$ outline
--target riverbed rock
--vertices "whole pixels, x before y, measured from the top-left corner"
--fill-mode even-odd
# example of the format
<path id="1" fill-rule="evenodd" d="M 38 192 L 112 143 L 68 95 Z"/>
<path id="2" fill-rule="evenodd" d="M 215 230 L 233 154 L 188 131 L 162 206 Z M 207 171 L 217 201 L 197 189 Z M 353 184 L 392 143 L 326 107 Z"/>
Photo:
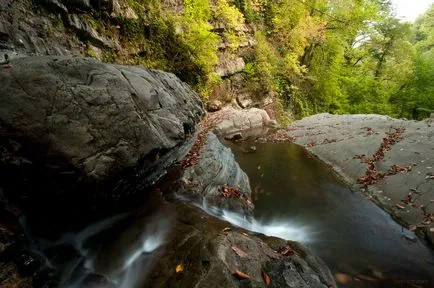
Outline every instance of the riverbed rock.
<path id="1" fill-rule="evenodd" d="M 210 112 L 214 112 L 218 111 L 222 109 L 223 103 L 219 100 L 212 100 L 207 103 L 207 110 Z"/>
<path id="2" fill-rule="evenodd" d="M 290 136 L 295 138 L 295 143 L 305 146 L 308 150 L 325 162 L 344 177 L 346 181 L 358 188 L 362 188 L 369 198 L 373 200 L 407 228 L 414 225 L 421 234 L 427 233 L 425 227 L 434 222 L 434 207 L 431 202 L 434 198 L 434 156 L 434 126 L 429 119 L 422 121 L 410 121 L 379 115 L 342 115 L 318 114 L 293 123 L 288 128 Z M 368 163 L 372 157 L 378 157 L 373 162 L 375 169 L 369 168 Z M 384 179 L 381 173 L 385 174 Z"/>
<path id="3" fill-rule="evenodd" d="M 256 108 L 244 109 L 237 109 L 230 107 L 226 107 L 221 110 L 208 116 L 208 120 L 207 121 L 213 125 L 214 132 L 218 135 L 224 136 L 228 135 L 232 135 L 243 131 L 255 129 L 267 128 L 270 122 L 270 118 L 265 110 L 260 109 Z"/>
<path id="4" fill-rule="evenodd" d="M 250 232 L 209 215 L 198 208 L 184 203 L 166 203 L 156 211 L 158 217 L 145 215 L 147 213 L 140 212 L 125 222 L 122 229 L 117 228 L 107 234 L 112 236 L 103 238 L 97 234 L 93 237 L 102 241 L 96 252 L 85 255 L 83 260 L 76 261 L 78 266 L 87 265 L 87 270 L 76 268 L 75 273 L 78 279 L 79 273 L 98 276 L 93 278 L 100 283 L 102 277 L 109 284 L 115 281 L 122 287 L 259 287 L 263 288 L 268 287 L 264 279 L 265 273 L 270 279 L 269 287 L 308 288 L 317 288 L 336 287 L 335 281 L 326 265 L 308 249 L 297 243 Z M 249 279 L 238 279 L 234 274 L 236 270 L 249 275 Z M 285 256 L 277 252 L 282 248 L 287 248 L 291 253 Z M 140 256 L 137 251 L 147 250 Z M 118 287 L 108 285 L 104 287 Z"/>
<path id="5" fill-rule="evenodd" d="M 200 158 L 197 164 L 185 168 L 182 174 L 183 189 L 178 192 L 182 195 L 186 195 L 189 199 L 193 199 L 198 205 L 208 205 L 212 208 L 218 208 L 220 212 L 224 210 L 238 213 L 246 217 L 251 217 L 253 212 L 253 205 L 250 201 L 251 193 L 250 183 L 248 177 L 245 173 L 239 166 L 231 150 L 223 145 L 212 132 L 207 135 L 206 143 L 200 152 Z M 224 193 L 225 186 L 230 190 L 225 198 Z M 236 189 L 237 195 L 233 195 L 229 192 L 236 192 L 229 189 Z"/>

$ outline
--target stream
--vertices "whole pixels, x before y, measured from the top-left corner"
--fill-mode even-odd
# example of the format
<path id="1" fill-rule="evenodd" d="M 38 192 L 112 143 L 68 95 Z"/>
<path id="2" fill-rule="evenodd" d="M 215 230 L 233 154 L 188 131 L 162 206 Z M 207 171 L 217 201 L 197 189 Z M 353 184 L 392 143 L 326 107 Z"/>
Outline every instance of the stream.
<path id="1" fill-rule="evenodd" d="M 239 164 L 249 177 L 252 189 L 252 198 L 255 205 L 255 219 L 265 225 L 269 223 L 291 223 L 294 230 L 301 232 L 295 238 L 310 248 L 325 261 L 335 275 L 339 273 L 344 276 L 339 287 L 386 287 L 378 282 L 387 280 L 395 287 L 434 287 L 434 251 L 413 233 L 397 223 L 385 212 L 358 192 L 351 191 L 330 168 L 316 158 L 310 156 L 306 150 L 298 145 L 285 143 L 271 143 L 261 144 L 250 141 L 239 143 L 233 143 L 225 141 L 225 145 L 231 147 Z"/>
<path id="2" fill-rule="evenodd" d="M 250 231 L 300 242 L 308 247 L 324 260 L 334 275 L 340 287 L 434 287 L 434 251 L 413 233 L 395 222 L 390 216 L 358 192 L 351 191 L 332 170 L 301 147 L 294 144 L 258 143 L 251 141 L 236 143 L 222 140 L 224 144 L 232 149 L 239 164 L 249 177 L 252 190 L 252 199 L 255 204 L 254 219 L 248 220 L 239 215 L 215 208 L 204 203 L 195 205 L 210 214 Z M 146 205 L 134 211 L 112 217 L 90 225 L 79 232 L 67 233 L 57 240 L 33 239 L 34 253 L 41 255 L 47 260 L 44 266 L 62 271 L 59 286 L 69 288 L 90 287 L 121 288 L 138 287 L 140 283 L 146 283 L 147 273 L 151 271 L 160 250 L 164 248 L 176 223 L 175 216 L 178 207 L 176 203 L 168 204 L 155 192 Z M 172 189 L 173 181 L 169 173 L 156 187 L 156 191 L 165 187 Z"/>

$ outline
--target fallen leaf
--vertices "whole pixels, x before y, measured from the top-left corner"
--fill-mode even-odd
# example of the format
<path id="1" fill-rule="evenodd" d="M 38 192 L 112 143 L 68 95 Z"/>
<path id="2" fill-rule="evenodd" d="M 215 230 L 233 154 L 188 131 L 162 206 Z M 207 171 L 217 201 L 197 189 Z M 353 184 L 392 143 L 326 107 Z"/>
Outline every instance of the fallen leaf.
<path id="1" fill-rule="evenodd" d="M 224 228 L 222 231 L 225 232 L 231 231 L 231 228 L 229 227 Z"/>
<path id="2" fill-rule="evenodd" d="M 249 275 L 242 272 L 238 270 L 233 273 L 238 279 L 250 279 L 250 276 Z"/>
<path id="3" fill-rule="evenodd" d="M 353 278 L 352 276 L 342 273 L 336 273 L 335 276 L 335 280 L 339 283 L 344 285 L 349 283 L 352 282 Z"/>
<path id="4" fill-rule="evenodd" d="M 265 283 L 267 287 L 268 285 L 269 287 L 271 280 L 270 282 L 270 278 L 268 274 L 264 271 L 262 271 L 262 275 Z"/>
<path id="5" fill-rule="evenodd" d="M 249 238 L 249 235 L 247 233 L 243 232 L 241 234 L 246 237 Z"/>
<path id="6" fill-rule="evenodd" d="M 235 246 L 230 247 L 232 248 L 232 249 L 239 257 L 244 258 L 248 257 L 248 254 L 241 249 Z"/>
<path id="7" fill-rule="evenodd" d="M 178 264 L 175 269 L 176 273 L 182 273 L 184 270 L 184 266 L 181 262 L 181 264 Z"/>
<path id="8" fill-rule="evenodd" d="M 400 209 L 405 209 L 405 207 L 399 204 L 396 204 L 396 207 Z"/>
<path id="9" fill-rule="evenodd" d="M 288 256 L 294 255 L 294 251 L 292 249 L 285 247 L 283 247 L 279 249 L 279 252 L 281 255 Z"/>
<path id="10" fill-rule="evenodd" d="M 410 225 L 409 228 L 410 231 L 415 231 L 417 228 L 417 226 L 415 225 Z"/>
<path id="11" fill-rule="evenodd" d="M 377 278 L 376 280 L 375 278 L 364 275 L 357 275 L 356 277 L 359 279 L 366 281 L 373 282 L 377 282 Z"/>

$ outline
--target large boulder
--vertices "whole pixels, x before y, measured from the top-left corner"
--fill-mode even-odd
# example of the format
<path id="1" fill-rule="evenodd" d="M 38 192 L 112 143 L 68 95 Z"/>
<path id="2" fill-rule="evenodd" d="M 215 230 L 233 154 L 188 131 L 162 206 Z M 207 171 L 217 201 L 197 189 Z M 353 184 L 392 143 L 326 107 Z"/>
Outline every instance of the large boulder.
<path id="1" fill-rule="evenodd" d="M 194 141 L 195 126 L 204 112 L 200 99 L 189 87 L 172 74 L 148 69 L 100 63 L 94 60 L 75 57 L 31 57 L 13 60 L 10 68 L 0 70 L 1 85 L 0 90 L 0 182 L 5 194 L 17 200 L 27 199 L 29 206 L 36 206 L 30 199 L 37 200 L 41 205 L 48 201 L 57 203 L 53 196 L 67 194 L 95 194 L 104 190 L 101 185 L 88 189 L 88 183 L 102 183 L 107 180 L 113 181 L 110 186 L 119 192 L 116 198 L 130 192 L 125 189 L 137 190 L 151 184 L 165 173 L 165 168 L 182 158 Z M 136 170 L 135 186 L 130 187 L 124 180 L 117 185 L 113 182 L 127 169 Z M 58 196 L 63 202 L 66 196 Z M 77 215 L 81 213 L 72 208 Z M 110 194 L 110 190 L 103 193 Z"/>
<path id="2" fill-rule="evenodd" d="M 184 141 L 189 134 L 193 132 L 203 113 L 202 105 L 197 95 L 185 84 L 172 74 L 135 67 L 104 64 L 88 59 L 69 57 L 34 57 L 19 59 L 12 62 L 13 68 L 0 70 L 2 82 L 0 89 L 1 103 L 0 112 L 2 139 L 16 140 L 24 153 L 27 143 L 38 146 L 40 150 L 28 156 L 32 159 L 43 158 L 50 163 L 50 156 L 58 156 L 91 178 L 99 179 L 107 177 L 127 167 L 136 166 L 140 160 L 152 152 L 169 150 Z"/>
<path id="3" fill-rule="evenodd" d="M 328 164 L 344 177 L 346 181 L 365 192 L 367 196 L 392 215 L 398 222 L 422 235 L 426 235 L 432 242 L 433 236 L 431 229 L 434 224 L 434 207 L 432 203 L 434 196 L 434 160 L 433 156 L 434 126 L 429 118 L 424 121 L 412 121 L 397 119 L 382 115 L 369 114 L 349 115 L 333 115 L 324 113 L 311 116 L 292 123 L 288 128 L 288 135 L 293 138 L 295 143 L 304 146 L 313 154 Z"/>

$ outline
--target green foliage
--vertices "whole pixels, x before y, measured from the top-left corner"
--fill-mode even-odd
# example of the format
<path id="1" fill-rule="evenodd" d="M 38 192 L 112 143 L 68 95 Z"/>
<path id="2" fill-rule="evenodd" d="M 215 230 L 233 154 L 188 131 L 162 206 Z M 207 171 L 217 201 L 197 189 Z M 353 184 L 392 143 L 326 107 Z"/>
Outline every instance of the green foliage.
<path id="1" fill-rule="evenodd" d="M 393 15 L 391 2 L 387 0 L 278 0 L 184 0 L 182 12 L 174 13 L 159 0 L 126 0 L 127 5 L 134 9 L 139 19 L 117 18 L 114 24 L 120 29 L 112 31 L 108 22 L 89 19 L 90 25 L 102 34 L 118 33 L 126 50 L 128 62 L 173 72 L 191 85 L 206 99 L 215 86 L 221 85 L 222 80 L 215 72 L 219 59 L 219 44 L 225 43 L 227 57 L 243 56 L 246 63 L 243 73 L 246 89 L 260 97 L 273 94 L 277 99 L 278 114 L 280 119 L 285 119 L 283 111 L 288 111 L 296 118 L 320 112 L 341 113 L 377 113 L 419 119 L 427 116 L 434 108 L 434 5 L 412 25 L 398 21 Z M 246 22 L 255 43 L 250 49 L 240 49 L 240 44 L 246 41 Z M 108 60 L 113 61 L 116 55 L 107 52 L 102 55 Z"/>

